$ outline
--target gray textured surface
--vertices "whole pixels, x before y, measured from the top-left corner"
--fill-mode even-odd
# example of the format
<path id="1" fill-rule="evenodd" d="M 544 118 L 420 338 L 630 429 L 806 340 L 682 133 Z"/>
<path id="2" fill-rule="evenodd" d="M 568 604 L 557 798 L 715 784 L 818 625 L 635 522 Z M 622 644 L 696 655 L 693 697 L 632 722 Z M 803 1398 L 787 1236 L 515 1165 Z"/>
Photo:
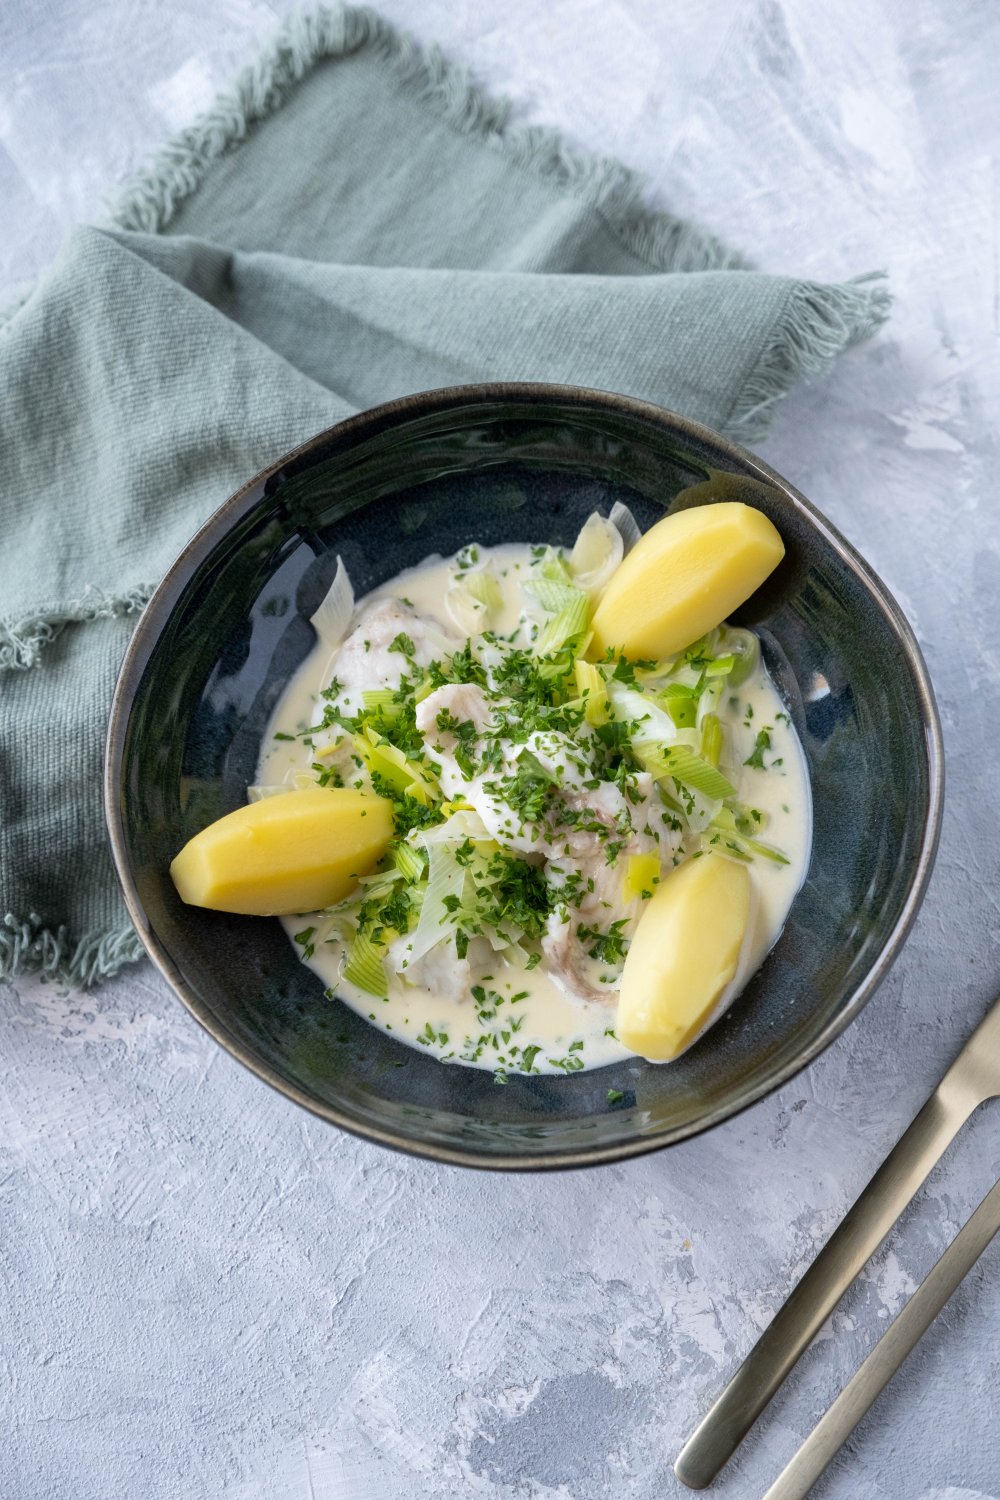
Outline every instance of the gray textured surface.
<path id="1" fill-rule="evenodd" d="M 621 1168 L 530 1181 L 471 1174 L 401 1159 L 332 1132 L 264 1089 L 203 1036 L 147 965 L 88 998 L 29 983 L 4 993 L 0 1016 L 0 1494 L 6 1499 L 436 1500 L 440 1497 L 655 1500 L 685 1494 L 670 1472 L 680 1442 L 987 1006 L 1000 974 L 997 801 L 1000 548 L 995 472 L 1000 380 L 997 250 L 1000 142 L 996 106 L 1000 11 L 971 1 L 717 0 L 667 8 L 648 0 L 385 1 L 385 13 L 464 58 L 487 83 L 518 98 L 529 115 L 649 172 L 652 196 L 729 237 L 765 267 L 832 278 L 885 264 L 898 302 L 887 332 L 843 361 L 831 380 L 788 401 L 764 455 L 817 501 L 886 577 L 918 629 L 938 688 L 948 750 L 949 804 L 941 853 L 929 897 L 901 962 L 859 1022 L 808 1072 L 743 1117 L 697 1142 Z M 204 104 L 273 26 L 281 4 L 137 0 L 10 0 L 0 13 L 0 295 L 44 266 L 71 221 L 93 217 L 116 178 Z M 994 1245 L 819 1488 L 826 1500 L 996 1500 L 1000 1493 L 1000 1246 Z M 997 1109 L 981 1112 L 713 1492 L 725 1500 L 760 1494 L 1000 1169 Z"/>

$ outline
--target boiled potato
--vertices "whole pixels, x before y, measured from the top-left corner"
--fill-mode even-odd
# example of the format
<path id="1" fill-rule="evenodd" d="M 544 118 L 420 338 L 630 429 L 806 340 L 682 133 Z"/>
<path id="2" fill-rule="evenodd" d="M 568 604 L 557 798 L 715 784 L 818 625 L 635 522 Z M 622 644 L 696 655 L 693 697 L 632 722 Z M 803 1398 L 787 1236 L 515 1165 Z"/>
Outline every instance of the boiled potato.
<path id="1" fill-rule="evenodd" d="M 719 624 L 760 586 L 785 555 L 780 533 L 763 513 L 740 502 L 722 502 L 673 513 L 655 524 L 624 559 L 602 593 L 592 620 L 594 648 L 601 656 L 611 647 L 631 658 L 658 660 L 678 653 Z"/>
<path id="2" fill-rule="evenodd" d="M 690 1046 L 714 1017 L 713 1012 L 735 975 L 750 915 L 751 881 L 747 867 L 712 851 L 679 865 L 659 885 L 645 907 L 624 963 L 616 1030 L 623 1045 L 653 1061 L 672 1061 Z"/>
<path id="3" fill-rule="evenodd" d="M 183 902 L 217 910 L 254 915 L 278 915 L 308 912 L 336 903 L 348 894 L 360 877 L 371 871 L 385 850 L 393 834 L 392 806 L 388 800 L 352 789 L 319 787 L 272 796 L 239 808 L 206 827 L 185 845 L 169 868 Z"/>

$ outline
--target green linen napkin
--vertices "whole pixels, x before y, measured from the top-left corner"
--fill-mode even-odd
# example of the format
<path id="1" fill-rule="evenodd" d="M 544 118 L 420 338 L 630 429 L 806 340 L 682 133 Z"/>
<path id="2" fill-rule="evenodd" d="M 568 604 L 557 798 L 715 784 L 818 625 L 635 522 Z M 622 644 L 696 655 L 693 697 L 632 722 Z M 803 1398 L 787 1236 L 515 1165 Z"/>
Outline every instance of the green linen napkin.
<path id="1" fill-rule="evenodd" d="M 511 126 L 507 107 L 487 98 L 435 50 L 423 51 L 369 11 L 339 8 L 291 18 L 272 45 L 207 116 L 177 138 L 125 193 L 109 225 L 76 229 L 47 273 L 0 327 L 0 693 L 0 977 L 31 971 L 89 985 L 139 956 L 106 848 L 100 796 L 103 737 L 115 675 L 138 611 L 188 536 L 242 481 L 308 436 L 358 409 L 419 389 L 492 378 L 568 382 L 629 392 L 688 414 L 746 442 L 761 436 L 774 400 L 882 323 L 889 296 L 868 277 L 837 287 L 755 274 L 717 240 L 643 204 L 636 179 L 616 163 L 576 154 L 551 131 Z"/>

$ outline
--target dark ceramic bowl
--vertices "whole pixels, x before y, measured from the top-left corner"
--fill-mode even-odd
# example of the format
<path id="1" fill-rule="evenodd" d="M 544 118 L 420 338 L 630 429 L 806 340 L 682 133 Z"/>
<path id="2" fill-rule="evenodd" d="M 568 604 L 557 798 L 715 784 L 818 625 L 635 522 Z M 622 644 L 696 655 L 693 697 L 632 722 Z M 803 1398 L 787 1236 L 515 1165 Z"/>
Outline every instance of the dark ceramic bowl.
<path id="1" fill-rule="evenodd" d="M 165 577 L 140 621 L 122 667 L 109 728 L 105 800 L 114 856 L 133 921 L 153 960 L 203 1027 L 262 1079 L 325 1119 L 371 1140 L 448 1162 L 513 1169 L 593 1164 L 632 1156 L 685 1138 L 723 1120 L 783 1083 L 818 1055 L 858 1015 L 898 952 L 923 895 L 935 852 L 942 798 L 940 731 L 926 669 L 905 618 L 876 576 L 812 506 L 750 453 L 665 410 L 624 397 L 567 387 L 498 384 L 439 391 L 387 404 L 322 433 L 239 490 L 201 529 Z M 778 944 L 731 1012 L 678 1062 L 661 1068 L 638 1059 L 565 1077 L 518 1077 L 499 1088 L 488 1071 L 441 1064 L 377 1031 L 339 1001 L 325 1001 L 320 980 L 301 964 L 277 921 L 222 915 L 181 905 L 168 874 L 169 860 L 195 831 L 245 801 L 262 734 L 281 689 L 313 644 L 310 617 L 328 588 L 339 552 L 360 594 L 433 552 L 448 554 L 469 541 L 571 543 L 589 512 L 623 500 L 645 529 L 672 507 L 742 498 L 770 514 L 786 542 L 787 559 L 737 618 L 760 629 L 768 664 L 792 713 L 809 762 L 815 806 L 811 868 Z"/>

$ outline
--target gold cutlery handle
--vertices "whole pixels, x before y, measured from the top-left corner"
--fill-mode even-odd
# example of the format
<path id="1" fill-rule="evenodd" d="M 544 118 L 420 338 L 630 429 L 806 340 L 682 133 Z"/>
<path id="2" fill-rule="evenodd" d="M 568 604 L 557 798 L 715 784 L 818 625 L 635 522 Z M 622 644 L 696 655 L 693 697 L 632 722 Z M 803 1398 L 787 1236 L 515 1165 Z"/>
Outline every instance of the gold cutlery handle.
<path id="1" fill-rule="evenodd" d="M 990 1191 L 873 1350 L 801 1446 L 789 1464 L 765 1495 L 763 1500 L 802 1500 L 942 1308 L 1000 1229 L 1000 1181 Z"/>
<path id="2" fill-rule="evenodd" d="M 976 1107 L 994 1091 L 982 1076 L 983 1047 L 992 1047 L 1000 1021 L 1000 1005 L 995 1005 L 814 1261 L 679 1454 L 675 1464 L 676 1477 L 693 1489 L 704 1488 L 717 1475 L 863 1266 L 870 1259 L 943 1152 Z"/>

